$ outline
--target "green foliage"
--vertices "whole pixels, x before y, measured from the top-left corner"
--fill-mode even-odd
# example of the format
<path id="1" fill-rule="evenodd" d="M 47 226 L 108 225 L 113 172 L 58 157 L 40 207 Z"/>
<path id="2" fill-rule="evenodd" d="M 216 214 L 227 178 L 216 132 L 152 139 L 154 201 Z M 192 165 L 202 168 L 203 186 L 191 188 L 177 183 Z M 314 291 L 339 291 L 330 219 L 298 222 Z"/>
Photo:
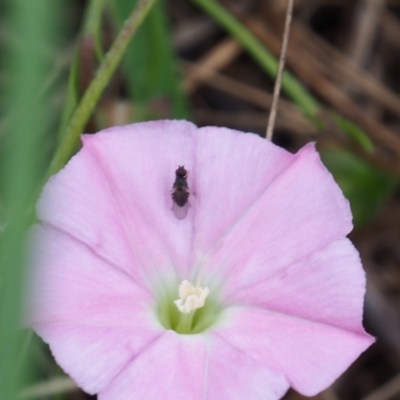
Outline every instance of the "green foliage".
<path id="1" fill-rule="evenodd" d="M 105 88 L 111 79 L 123 56 L 132 38 L 154 5 L 156 0 L 139 0 L 136 5 L 132 8 L 131 13 L 118 34 L 111 47 L 103 59 L 94 77 L 75 110 L 68 124 L 64 135 L 62 135 L 62 140 L 51 163 L 48 175 L 52 175 L 62 168 L 74 152 L 83 130 L 98 102 Z"/>
<path id="2" fill-rule="evenodd" d="M 355 227 L 365 224 L 374 218 L 383 202 L 393 191 L 396 186 L 399 182 L 399 179 L 372 166 L 351 153 L 346 151 L 333 149 L 326 149 L 321 151 L 321 157 L 325 165 L 330 171 L 350 202 L 354 218 Z"/>
<path id="3" fill-rule="evenodd" d="M 142 108 L 151 101 L 166 98 L 171 108 L 171 117 L 189 119 L 190 117 L 188 105 L 181 86 L 176 59 L 172 48 L 169 28 L 164 10 L 163 4 L 160 0 L 154 7 L 130 44 L 125 56 L 125 71 L 130 95 Z M 113 0 L 113 9 L 117 21 L 120 27 L 131 11 L 133 4 L 138 0 Z"/>
<path id="4" fill-rule="evenodd" d="M 59 130 L 59 138 L 62 139 L 66 131 L 66 129 L 72 115 L 79 103 L 78 77 L 79 73 L 79 65 L 80 65 L 78 53 L 76 53 L 70 71 L 69 75 L 67 92 L 64 107 L 61 118 L 61 122 Z"/>
<path id="5" fill-rule="evenodd" d="M 79 103 L 80 99 L 79 86 L 80 82 L 79 75 L 81 67 L 81 62 L 80 58 L 81 54 L 80 50 L 84 42 L 89 39 L 93 40 L 94 48 L 99 63 L 103 57 L 103 53 L 101 41 L 101 26 L 106 0 L 91 0 L 88 5 L 85 13 L 83 25 L 81 29 L 80 41 L 75 51 L 73 62 L 70 68 L 67 92 L 60 124 L 59 137 L 62 139 L 71 118 Z"/>
<path id="6" fill-rule="evenodd" d="M 94 41 L 96 53 L 98 58 L 101 59 L 103 54 L 102 47 L 102 40 L 101 36 L 102 20 L 106 0 L 91 0 L 87 8 L 83 30 L 83 35 L 88 37 L 88 35 L 92 36 Z"/>
<path id="7" fill-rule="evenodd" d="M 374 146 L 371 140 L 367 134 L 355 124 L 348 120 L 335 113 L 331 113 L 333 119 L 338 127 L 340 127 L 343 131 L 347 133 L 348 136 L 362 147 L 365 151 L 369 153 L 374 150 Z"/>
<path id="8" fill-rule="evenodd" d="M 7 7 L 10 24 L 10 30 L 16 39 L 6 66 L 11 81 L 6 94 L 10 122 L 6 133 L 2 138 L 2 147 L 6 149 L 1 159 L 2 183 L 2 198 L 4 207 L 5 229 L 1 232 L 0 253 L 0 368 L 0 400 L 12 400 L 24 380 L 28 364 L 27 360 L 22 364 L 21 353 L 23 339 L 20 329 L 24 271 L 27 260 L 26 250 L 27 242 L 26 230 L 32 221 L 34 195 L 43 172 L 44 156 L 43 151 L 46 133 L 46 97 L 41 95 L 41 90 L 49 74 L 51 66 L 43 48 L 48 48 L 55 35 L 49 34 L 57 23 L 57 6 L 61 4 L 53 0 L 20 1 L 8 0 Z"/>

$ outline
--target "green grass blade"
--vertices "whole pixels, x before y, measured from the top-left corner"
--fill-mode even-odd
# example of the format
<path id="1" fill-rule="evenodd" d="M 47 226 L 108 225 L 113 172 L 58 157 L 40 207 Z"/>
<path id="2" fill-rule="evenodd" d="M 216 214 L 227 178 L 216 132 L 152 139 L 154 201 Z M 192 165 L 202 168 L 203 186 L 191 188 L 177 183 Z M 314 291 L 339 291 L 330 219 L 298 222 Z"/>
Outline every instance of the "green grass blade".
<path id="1" fill-rule="evenodd" d="M 11 120 L 6 136 L 2 138 L 2 149 L 4 153 L 1 159 L 2 183 L 2 192 L 4 204 L 6 226 L 1 235 L 0 254 L 1 301 L 0 310 L 0 400 L 12 400 L 27 374 L 27 360 L 20 366 L 22 337 L 20 331 L 24 268 L 28 260 L 26 252 L 26 230 L 32 220 L 32 201 L 44 167 L 44 137 L 46 122 L 46 102 L 39 94 L 50 70 L 50 65 L 46 65 L 44 53 L 40 50 L 55 36 L 54 28 L 58 26 L 57 21 L 58 14 L 55 0 L 20 1 L 8 0 L 6 5 L 11 24 L 10 28 L 16 39 L 6 66 L 11 80 L 7 95 L 8 112 L 19 117 Z"/>
<path id="2" fill-rule="evenodd" d="M 374 146 L 368 135 L 360 128 L 356 125 L 350 121 L 335 113 L 331 113 L 332 118 L 336 125 L 344 131 L 350 138 L 361 146 L 366 152 L 370 153 L 374 151 Z"/>
<path id="3" fill-rule="evenodd" d="M 103 54 L 102 48 L 101 27 L 102 18 L 105 6 L 106 0 L 90 0 L 89 4 L 86 12 L 84 25 L 83 30 L 83 35 L 86 36 L 90 35 L 94 38 L 95 48 L 98 58 L 101 59 Z"/>
<path id="4" fill-rule="evenodd" d="M 65 135 L 52 161 L 49 171 L 49 175 L 54 173 L 64 166 L 76 148 L 79 138 L 100 97 L 120 62 L 130 41 L 154 4 L 156 0 L 140 0 L 125 23 L 110 49 L 104 58 L 97 72 L 95 77 L 86 91 L 74 113 L 66 130 Z"/>
<path id="5" fill-rule="evenodd" d="M 374 167 L 350 152 L 339 149 L 321 149 L 321 157 L 324 163 L 333 175 L 335 179 L 340 186 L 351 205 L 355 227 L 359 227 L 371 221 L 378 213 L 383 203 L 393 192 L 399 183 L 399 179 L 395 175 L 391 175 Z"/>
<path id="6" fill-rule="evenodd" d="M 81 54 L 79 50 L 84 42 L 92 40 L 98 61 L 100 61 L 103 57 L 103 52 L 101 42 L 101 23 L 105 6 L 105 0 L 91 0 L 85 13 L 80 42 L 75 52 L 73 62 L 71 66 L 69 75 L 67 93 L 61 120 L 59 132 L 59 137 L 62 138 L 66 131 L 66 129 L 73 113 L 77 107 L 80 99 L 79 83 L 79 74 L 81 66 L 81 62 L 80 58 Z"/>
<path id="7" fill-rule="evenodd" d="M 61 119 L 61 124 L 60 124 L 58 137 L 61 139 L 65 133 L 69 122 L 72 115 L 74 111 L 77 107 L 79 103 L 79 94 L 78 83 L 79 67 L 80 63 L 79 59 L 78 54 L 75 54 L 73 62 L 69 73 L 67 93 L 66 96 L 65 105 L 64 103 Z"/>
<path id="8" fill-rule="evenodd" d="M 171 117 L 189 119 L 190 115 L 187 101 L 181 86 L 176 59 L 171 43 L 170 32 L 164 9 L 164 4 L 161 0 L 152 10 L 132 41 L 126 53 L 124 63 L 130 96 L 142 107 L 153 100 L 166 98 L 171 103 Z M 131 0 L 115 0 L 112 5 L 117 22 L 121 24 L 127 16 L 132 2 Z"/>
<path id="9" fill-rule="evenodd" d="M 271 77 L 275 77 L 278 67 L 278 60 L 252 33 L 222 6 L 214 0 L 193 0 L 191 1 L 200 7 L 214 19 L 236 39 Z M 282 89 L 296 104 L 300 109 L 315 125 L 319 129 L 323 127 L 324 123 L 319 116 L 323 109 L 323 107 L 292 74 L 286 71 L 283 76 L 282 85 Z M 367 134 L 360 128 L 350 121 L 336 114 L 333 114 L 334 122 L 353 140 L 363 147 L 367 151 L 372 151 L 373 145 Z"/>
<path id="10" fill-rule="evenodd" d="M 223 27 L 247 50 L 269 75 L 275 77 L 278 69 L 278 60 L 251 32 L 222 6 L 213 0 L 191 0 L 200 7 L 219 23 Z M 282 87 L 285 93 L 293 99 L 301 110 L 309 117 L 316 118 L 321 107 L 315 98 L 311 96 L 301 83 L 291 74 L 286 71 L 283 76 Z"/>

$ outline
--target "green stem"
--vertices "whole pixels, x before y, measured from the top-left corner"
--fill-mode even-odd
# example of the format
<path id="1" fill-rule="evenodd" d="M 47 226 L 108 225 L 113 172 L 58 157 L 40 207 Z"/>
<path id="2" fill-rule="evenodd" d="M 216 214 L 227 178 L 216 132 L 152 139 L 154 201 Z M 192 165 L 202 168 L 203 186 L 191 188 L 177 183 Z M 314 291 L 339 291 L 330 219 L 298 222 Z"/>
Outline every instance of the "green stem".
<path id="1" fill-rule="evenodd" d="M 68 82 L 68 89 L 62 114 L 58 137 L 62 139 L 65 133 L 71 117 L 79 102 L 79 88 L 80 58 L 80 49 L 84 40 L 88 37 L 92 37 L 93 38 L 97 61 L 101 61 L 104 55 L 101 44 L 101 37 L 100 33 L 101 27 L 101 20 L 105 5 L 105 0 L 91 0 L 85 13 L 83 25 L 80 36 L 81 36 L 80 43 L 78 44 L 70 70 Z"/>
<path id="2" fill-rule="evenodd" d="M 223 7 L 213 0 L 192 0 L 192 2 L 198 5 L 230 33 L 256 60 L 272 77 L 275 77 L 278 70 L 278 61 L 274 55 L 244 26 Z M 318 113 L 321 109 L 320 105 L 314 97 L 310 95 L 304 87 L 292 74 L 285 72 L 283 76 L 282 87 L 286 94 L 291 97 L 308 117 L 316 118 Z"/>
<path id="3" fill-rule="evenodd" d="M 76 146 L 79 138 L 103 91 L 120 62 L 129 43 L 156 0 L 140 0 L 131 15 L 125 23 L 116 39 L 104 58 L 94 78 L 74 113 L 63 137 L 63 139 L 52 161 L 49 171 L 49 175 L 53 174 L 63 167 L 70 157 Z"/>

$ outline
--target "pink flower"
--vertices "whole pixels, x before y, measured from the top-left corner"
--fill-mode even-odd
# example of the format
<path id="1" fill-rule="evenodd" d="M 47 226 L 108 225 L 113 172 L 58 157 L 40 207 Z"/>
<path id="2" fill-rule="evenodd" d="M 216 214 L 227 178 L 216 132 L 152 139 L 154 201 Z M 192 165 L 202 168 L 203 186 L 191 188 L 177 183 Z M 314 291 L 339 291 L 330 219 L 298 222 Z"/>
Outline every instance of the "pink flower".
<path id="1" fill-rule="evenodd" d="M 34 229 L 34 259 L 32 291 L 28 313 L 30 326 L 47 342 L 60 365 L 87 393 L 99 393 L 99 400 L 160 399 L 188 400 L 279 399 L 290 386 L 306 395 L 313 395 L 330 385 L 374 340 L 361 327 L 365 278 L 358 254 L 346 236 L 352 228 L 349 204 L 322 163 L 313 145 L 308 145 L 294 155 L 256 136 L 221 128 L 199 128 L 184 121 L 159 121 L 112 128 L 97 134 L 83 136 L 83 149 L 46 186 L 38 206 L 39 225 Z M 171 191 L 178 165 L 188 170 L 189 207 L 186 217 L 178 220 L 172 209 Z"/>

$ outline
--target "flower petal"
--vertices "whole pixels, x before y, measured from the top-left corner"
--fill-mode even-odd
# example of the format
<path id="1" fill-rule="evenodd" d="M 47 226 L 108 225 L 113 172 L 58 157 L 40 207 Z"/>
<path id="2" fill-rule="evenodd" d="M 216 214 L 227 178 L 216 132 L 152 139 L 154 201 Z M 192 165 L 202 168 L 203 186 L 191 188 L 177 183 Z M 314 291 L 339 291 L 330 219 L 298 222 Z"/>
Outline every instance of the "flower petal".
<path id="1" fill-rule="evenodd" d="M 332 243 L 322 250 L 314 253 L 303 260 L 268 276 L 264 275 L 257 283 L 231 291 L 228 302 L 255 306 L 314 321 L 363 334 L 364 330 L 362 325 L 363 303 L 365 291 L 365 274 L 357 251 L 348 239 L 342 239 Z"/>
<path id="2" fill-rule="evenodd" d="M 56 359 L 65 371 L 81 386 L 90 393 L 95 393 L 103 388 L 126 364 L 139 351 L 163 332 L 161 327 L 155 319 L 152 307 L 153 300 L 149 292 L 139 287 L 124 270 L 110 264 L 96 254 L 87 246 L 63 232 L 42 225 L 34 229 L 34 260 L 31 272 L 29 301 L 26 321 L 49 344 Z"/>
<path id="3" fill-rule="evenodd" d="M 207 395 L 203 397 L 208 400 L 218 399 L 231 400 L 241 400 L 245 399 L 258 400 L 273 400 L 280 399 L 289 388 L 288 382 L 282 374 L 266 367 L 264 365 L 257 362 L 246 354 L 215 335 L 214 334 L 211 340 L 207 382 Z"/>
<path id="4" fill-rule="evenodd" d="M 223 325 L 215 329 L 213 333 L 221 337 L 233 346 L 258 362 L 277 372 L 285 375 L 293 388 L 305 395 L 312 396 L 329 386 L 363 351 L 373 343 L 372 337 L 366 334 L 353 333 L 330 326 L 260 309 L 241 307 L 235 307 L 226 311 L 225 321 Z"/>
<path id="5" fill-rule="evenodd" d="M 206 358 L 206 347 L 202 336 L 194 335 L 179 335 L 172 331 L 166 331 L 163 335 L 144 351 L 135 358 L 98 396 L 98 400 L 125 400 L 134 397 L 138 399 L 155 400 L 166 398 L 177 400 L 204 400 L 204 393 Z"/>
<path id="6" fill-rule="evenodd" d="M 131 275 L 136 282 L 143 284 L 143 279 L 137 260 L 132 251 L 127 233 L 124 226 L 124 220 L 117 207 L 111 191 L 94 157 L 87 149 L 83 148 L 77 155 L 72 158 L 65 168 L 51 178 L 46 185 L 37 206 L 37 213 L 40 220 L 60 231 L 64 232 L 78 241 L 85 244 L 100 257 L 121 268 Z"/>
<path id="7" fill-rule="evenodd" d="M 99 400 L 124 400 L 128 398 L 134 393 L 136 397 L 151 400 L 157 400 L 168 397 L 178 400 L 201 400 L 208 399 L 241 400 L 246 397 L 255 400 L 275 400 L 281 397 L 289 387 L 288 383 L 282 374 L 272 372 L 243 353 L 234 348 L 216 336 L 196 335 L 178 335 L 172 331 L 168 331 L 149 348 L 132 361 L 128 367 L 104 390 L 98 396 Z"/>
<path id="8" fill-rule="evenodd" d="M 120 372 L 124 370 L 131 360 L 161 335 L 163 331 L 153 331 L 141 329 L 134 329 L 99 326 L 76 325 L 61 323 L 35 324 L 34 329 L 50 347 L 52 353 L 56 360 L 66 373 L 85 391 L 90 394 L 96 394 L 109 384 Z"/>
<path id="9" fill-rule="evenodd" d="M 352 228 L 349 204 L 330 174 L 322 164 L 314 146 L 308 145 L 293 157 L 293 161 L 268 187 L 260 198 L 255 202 L 222 239 L 222 248 L 210 261 L 207 267 L 210 273 L 216 271 L 225 284 L 231 285 L 232 290 L 255 283 L 274 272 L 291 265 L 316 251 L 325 247 L 334 240 L 344 237 Z"/>
<path id="10" fill-rule="evenodd" d="M 262 194 L 275 178 L 289 165 L 293 158 L 292 154 L 253 133 L 248 134 L 225 128 L 205 127 L 199 129 L 196 142 L 196 176 L 194 201 L 196 205 L 196 214 L 195 225 L 198 236 L 197 246 L 205 253 Z"/>
<path id="11" fill-rule="evenodd" d="M 179 165 L 184 165 L 188 173 L 189 188 L 193 187 L 192 183 L 194 166 L 194 134 L 197 128 L 193 124 L 183 121 L 156 121 L 108 129 L 95 135 L 87 135 L 83 137 L 84 146 L 95 158 L 114 197 L 115 203 L 124 221 L 133 250 L 142 265 L 146 266 L 146 273 L 150 276 L 180 273 L 180 279 L 186 278 L 191 254 L 191 245 L 193 234 L 193 219 L 195 210 L 190 197 L 189 201 L 192 206 L 184 220 L 177 219 L 172 210 L 171 190 L 175 179 L 175 172 Z"/>
<path id="12" fill-rule="evenodd" d="M 63 232 L 42 225 L 34 228 L 33 233 L 34 241 L 32 255 L 33 260 L 31 270 L 27 319 L 29 324 L 58 323 L 67 323 L 87 325 L 100 325 L 112 327 L 154 326 L 152 308 L 154 304 L 153 295 L 148 291 L 138 286 L 130 276 L 117 266 L 112 265 L 92 252 L 90 248 Z"/>

